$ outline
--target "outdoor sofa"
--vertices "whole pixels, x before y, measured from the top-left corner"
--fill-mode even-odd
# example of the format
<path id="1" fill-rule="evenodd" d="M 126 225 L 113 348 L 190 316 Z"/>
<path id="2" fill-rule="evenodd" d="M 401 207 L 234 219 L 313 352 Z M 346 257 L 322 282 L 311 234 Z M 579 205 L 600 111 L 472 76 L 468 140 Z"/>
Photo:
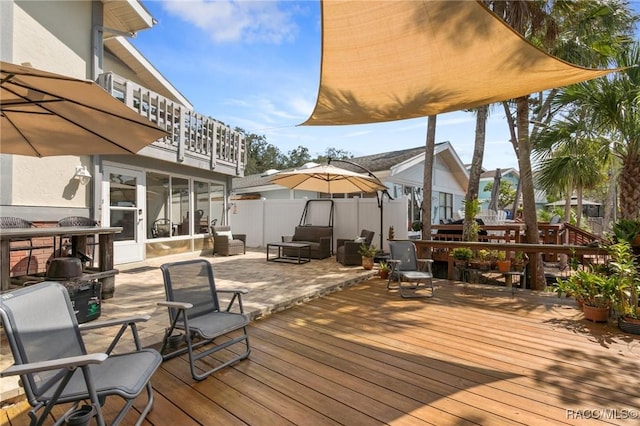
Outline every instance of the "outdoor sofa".
<path id="1" fill-rule="evenodd" d="M 296 226 L 293 236 L 282 236 L 282 242 L 305 243 L 310 244 L 310 257 L 314 259 L 323 259 L 331 256 L 331 246 L 333 235 L 333 227 L 329 226 Z M 299 252 L 294 248 L 283 248 L 283 255 L 297 257 Z"/>

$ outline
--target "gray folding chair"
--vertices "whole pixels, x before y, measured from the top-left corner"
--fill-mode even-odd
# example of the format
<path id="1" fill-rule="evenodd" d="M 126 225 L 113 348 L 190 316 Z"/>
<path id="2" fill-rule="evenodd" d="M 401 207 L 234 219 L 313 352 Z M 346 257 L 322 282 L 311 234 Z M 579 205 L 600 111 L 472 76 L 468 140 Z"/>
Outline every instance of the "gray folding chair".
<path id="1" fill-rule="evenodd" d="M 188 353 L 192 377 L 196 380 L 200 380 L 225 367 L 248 357 L 250 353 L 249 337 L 247 331 L 249 317 L 244 314 L 241 297 L 247 290 L 216 290 L 213 269 L 208 260 L 196 259 L 165 264 L 161 265 L 167 301 L 158 303 L 158 305 L 167 307 L 169 311 L 170 327 L 166 329 L 161 350 L 165 360 Z M 238 355 L 228 351 L 221 353 L 222 359 L 214 360 L 211 355 L 236 344 L 244 343 L 244 348 Z M 219 294 L 228 294 L 231 300 L 223 311 L 220 307 Z M 194 350 L 206 345 L 211 346 L 199 352 Z M 176 330 L 184 334 L 173 335 Z M 206 361 L 197 362 L 208 356 Z M 172 349 L 170 353 L 164 353 Z"/>
<path id="2" fill-rule="evenodd" d="M 0 314 L 6 335 L 15 361 L 14 365 L 0 372 L 0 376 L 20 375 L 27 398 L 32 407 L 29 413 L 32 425 L 42 425 L 56 404 L 73 403 L 67 412 L 56 421 L 55 425 L 62 425 L 68 417 L 78 415 L 80 402 L 88 400 L 95 411 L 96 420 L 99 425 L 106 424 L 100 407 L 109 396 L 118 396 L 126 400 L 124 405 L 110 424 L 118 425 L 145 387 L 148 395 L 147 403 L 141 410 L 136 425 L 141 425 L 153 405 L 153 392 L 150 382 L 150 378 L 162 362 L 162 356 L 154 349 L 141 349 L 135 322 L 146 321 L 148 317 L 131 318 L 78 325 L 69 295 L 65 287 L 55 282 L 44 282 L 0 295 Z M 87 353 L 80 331 L 119 324 L 120 330 L 104 353 Z M 111 354 L 127 328 L 131 329 L 136 348 L 134 352 Z"/>
<path id="3" fill-rule="evenodd" d="M 418 259 L 417 257 L 415 244 L 410 241 L 389 241 L 390 255 L 388 262 L 391 266 L 391 270 L 388 278 L 387 289 L 397 289 L 403 298 L 433 297 L 434 293 L 432 267 L 433 259 Z M 392 280 L 396 281 L 397 285 L 391 285 Z"/>

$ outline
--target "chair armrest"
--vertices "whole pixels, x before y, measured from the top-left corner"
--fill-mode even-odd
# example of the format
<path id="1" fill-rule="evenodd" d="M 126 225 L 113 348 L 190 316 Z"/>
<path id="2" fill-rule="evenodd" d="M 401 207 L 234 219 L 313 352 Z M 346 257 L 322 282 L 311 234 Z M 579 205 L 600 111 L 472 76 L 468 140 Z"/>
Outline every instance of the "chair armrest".
<path id="1" fill-rule="evenodd" d="M 167 307 L 169 308 L 180 309 L 184 310 L 189 309 L 193 307 L 194 306 L 190 303 L 171 301 L 159 301 L 161 302 L 157 302 L 157 306 Z"/>
<path id="2" fill-rule="evenodd" d="M 242 242 L 246 244 L 246 234 L 232 234 L 233 238 L 233 239 L 237 240 L 241 240 Z"/>
<path id="3" fill-rule="evenodd" d="M 217 288 L 216 293 L 231 293 L 246 294 L 250 291 L 247 289 L 218 289 Z"/>
<path id="4" fill-rule="evenodd" d="M 85 324 L 79 324 L 79 329 L 82 331 L 87 330 L 91 330 L 106 327 L 117 325 L 121 325 L 125 324 L 128 325 L 132 323 L 145 322 L 150 319 L 150 315 L 141 315 L 134 317 L 129 317 L 120 319 L 104 320 L 106 321 L 83 323 Z"/>
<path id="5" fill-rule="evenodd" d="M 247 294 L 249 291 L 246 289 L 224 289 L 220 290 L 216 290 L 216 293 L 229 294 L 233 294 L 225 310 L 226 312 L 230 312 L 233 306 L 236 299 L 238 303 L 239 312 L 243 314 L 244 312 L 242 301 L 242 294 Z"/>
<path id="6" fill-rule="evenodd" d="M 142 350 L 136 324 L 139 322 L 145 322 L 150 319 L 150 315 L 140 315 L 140 316 L 109 320 L 93 323 L 79 324 L 79 331 L 87 331 L 105 327 L 118 325 L 120 328 L 116 334 L 108 347 L 105 351 L 106 354 L 110 354 L 117 345 L 127 329 L 130 328 L 135 346 L 137 351 Z"/>
<path id="7" fill-rule="evenodd" d="M 432 273 L 432 265 L 434 261 L 433 259 L 417 259 L 417 261 L 420 266 L 421 263 L 422 267 L 419 269 L 424 270 L 426 266 L 426 268 L 429 273 Z"/>
<path id="8" fill-rule="evenodd" d="M 358 243 L 353 240 L 349 240 L 344 242 L 345 250 L 346 251 L 352 252 L 353 251 L 358 252 L 362 243 Z"/>
<path id="9" fill-rule="evenodd" d="M 342 246 L 347 242 L 353 242 L 353 240 L 351 239 L 337 239 L 336 242 L 336 247 L 338 248 Z"/>
<path id="10" fill-rule="evenodd" d="M 90 364 L 98 364 L 104 362 L 109 356 L 105 353 L 95 353 L 91 354 L 62 358 L 54 360 L 50 360 L 17 365 L 13 365 L 0 372 L 0 377 L 26 374 L 72 367 L 79 367 Z"/>

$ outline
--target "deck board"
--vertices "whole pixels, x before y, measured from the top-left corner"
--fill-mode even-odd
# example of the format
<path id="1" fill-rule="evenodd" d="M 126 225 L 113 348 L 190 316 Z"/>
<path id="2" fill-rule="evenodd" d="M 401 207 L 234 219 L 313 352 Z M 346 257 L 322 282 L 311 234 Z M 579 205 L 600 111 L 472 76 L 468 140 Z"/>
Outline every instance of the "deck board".
<path id="1" fill-rule="evenodd" d="M 372 279 L 254 321 L 249 328 L 252 350 L 250 357 L 199 382 L 191 378 L 185 356 L 164 362 L 152 381 L 157 397 L 145 425 L 221 425 L 312 425 L 424 425 L 638 424 L 638 419 L 609 418 L 596 420 L 567 417 L 567 410 L 603 409 L 634 410 L 640 407 L 640 389 L 637 385 L 637 372 L 640 366 L 640 337 L 622 334 L 613 324 L 596 324 L 585 321 L 572 300 L 519 289 L 514 295 L 506 288 L 438 280 L 434 299 L 402 300 L 395 291 L 388 291 L 383 280 Z M 114 411 L 109 400 L 106 412 Z"/>

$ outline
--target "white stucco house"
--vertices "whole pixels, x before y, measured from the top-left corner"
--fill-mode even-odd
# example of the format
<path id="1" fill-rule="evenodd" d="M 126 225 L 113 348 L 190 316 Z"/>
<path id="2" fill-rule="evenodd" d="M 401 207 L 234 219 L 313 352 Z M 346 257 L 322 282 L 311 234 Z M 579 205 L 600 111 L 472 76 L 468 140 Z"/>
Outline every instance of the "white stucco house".
<path id="1" fill-rule="evenodd" d="M 96 82 L 109 93 L 168 131 L 171 136 L 154 142 L 135 155 L 69 156 L 39 158 L 4 154 L 0 156 L 0 215 L 24 218 L 41 226 L 54 226 L 62 217 L 79 216 L 93 218 L 105 226 L 123 226 L 123 232 L 116 237 L 114 259 L 116 264 L 140 261 L 146 258 L 178 252 L 200 251 L 210 245 L 207 227 L 215 219 L 219 225 L 226 222 L 227 202 L 232 177 L 243 176 L 247 153 L 244 135 L 233 130 L 231 126 L 197 113 L 192 104 L 131 43 L 130 36 L 140 31 L 152 31 L 155 21 L 139 0 L 104 1 L 34 1 L 0 0 L 0 60 Z M 87 185 L 81 185 L 73 176 L 78 166 L 85 166 L 92 176 Z M 170 222 L 172 231 L 168 234 L 153 232 L 156 221 Z M 44 270 L 46 259 L 37 259 L 39 272 Z"/>

